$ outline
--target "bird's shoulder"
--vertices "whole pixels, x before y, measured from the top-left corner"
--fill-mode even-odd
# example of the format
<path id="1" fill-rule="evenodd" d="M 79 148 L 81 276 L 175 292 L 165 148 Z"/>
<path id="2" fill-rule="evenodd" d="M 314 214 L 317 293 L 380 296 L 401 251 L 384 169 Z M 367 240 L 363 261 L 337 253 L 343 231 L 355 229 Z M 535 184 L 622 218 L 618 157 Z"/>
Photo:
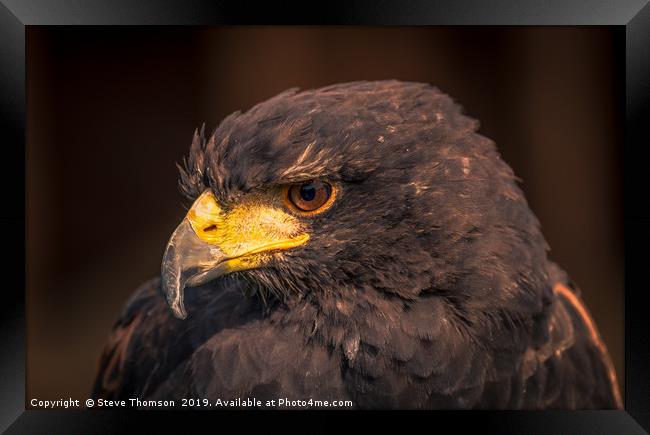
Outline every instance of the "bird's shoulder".
<path id="1" fill-rule="evenodd" d="M 93 389 L 93 396 L 104 398 L 116 398 L 129 389 L 130 372 L 132 368 L 133 352 L 134 343 L 138 341 L 138 337 L 143 335 L 144 329 L 148 329 L 151 321 L 161 323 L 168 318 L 162 312 L 154 313 L 162 300 L 158 295 L 159 279 L 154 278 L 141 285 L 130 297 L 113 326 L 99 359 L 97 372 Z"/>
<path id="2" fill-rule="evenodd" d="M 132 294 L 114 325 L 99 359 L 98 368 L 92 393 L 94 397 L 113 398 L 144 397 L 154 390 L 185 360 L 199 347 L 222 329 L 239 325 L 261 316 L 259 306 L 250 298 L 245 298 L 238 286 L 225 283 L 220 287 L 210 287 L 198 288 L 189 294 L 187 303 L 190 316 L 184 320 L 175 318 L 166 303 L 160 289 L 160 278 L 156 277 L 144 283 Z"/>
<path id="3" fill-rule="evenodd" d="M 592 317 L 580 294 L 580 290 L 565 273 L 551 273 L 553 297 L 544 325 L 543 340 L 526 350 L 523 358 L 521 376 L 523 377 L 524 389 L 523 406 L 527 408 L 562 408 L 566 409 L 611 408 L 621 408 L 622 404 L 614 367 L 607 349 Z"/>

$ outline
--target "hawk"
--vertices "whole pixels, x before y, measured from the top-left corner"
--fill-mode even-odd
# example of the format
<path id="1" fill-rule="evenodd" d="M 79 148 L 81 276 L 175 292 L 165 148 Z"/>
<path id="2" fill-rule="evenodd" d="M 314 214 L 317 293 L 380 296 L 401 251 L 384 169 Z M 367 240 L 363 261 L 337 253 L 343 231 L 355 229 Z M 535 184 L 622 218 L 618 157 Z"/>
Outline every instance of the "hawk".
<path id="1" fill-rule="evenodd" d="M 101 357 L 93 394 L 97 398 L 187 399 L 227 399 L 350 400 L 355 408 L 512 409 L 602 409 L 622 407 L 613 364 L 579 291 L 560 268 L 548 259 L 546 242 L 510 167 L 500 158 L 493 141 L 477 133 L 478 122 L 464 115 L 460 106 L 436 88 L 426 84 L 390 81 L 344 83 L 308 91 L 288 90 L 246 111 L 231 114 L 207 137 L 204 128 L 194 134 L 188 158 L 180 166 L 179 188 L 191 207 L 170 238 L 163 256 L 160 276 L 145 283 L 132 295 L 115 325 Z"/>

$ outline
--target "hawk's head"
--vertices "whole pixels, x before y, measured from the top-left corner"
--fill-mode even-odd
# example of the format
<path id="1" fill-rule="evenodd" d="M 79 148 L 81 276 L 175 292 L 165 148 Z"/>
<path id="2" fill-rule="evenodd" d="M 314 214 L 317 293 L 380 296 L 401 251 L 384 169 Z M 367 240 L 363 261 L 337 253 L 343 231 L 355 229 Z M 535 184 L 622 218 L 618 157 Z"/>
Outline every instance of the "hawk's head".
<path id="1" fill-rule="evenodd" d="M 194 203 L 170 240 L 162 264 L 163 290 L 176 317 L 186 317 L 183 301 L 184 289 L 226 276 L 249 281 L 252 287 L 286 301 L 308 298 L 324 310 L 350 311 L 367 301 L 398 300 L 407 308 L 410 302 L 430 294 L 444 297 L 460 315 L 469 318 L 498 310 L 529 313 L 539 311 L 546 280 L 546 246 L 536 221 L 515 181 L 512 170 L 501 160 L 492 141 L 475 133 L 479 123 L 461 114 L 459 105 L 430 85 L 392 81 L 347 83 L 304 92 L 289 90 L 242 113 L 235 113 L 226 118 L 209 138 L 196 132 L 188 160 L 181 170 L 180 189 Z"/>

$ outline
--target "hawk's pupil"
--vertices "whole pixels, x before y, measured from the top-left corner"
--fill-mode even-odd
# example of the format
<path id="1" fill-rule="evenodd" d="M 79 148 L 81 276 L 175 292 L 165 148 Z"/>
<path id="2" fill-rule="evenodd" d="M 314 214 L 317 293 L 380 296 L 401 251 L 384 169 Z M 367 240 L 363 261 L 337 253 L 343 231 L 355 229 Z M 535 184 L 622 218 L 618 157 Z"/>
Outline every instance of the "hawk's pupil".
<path id="1" fill-rule="evenodd" d="M 306 184 L 302 186 L 301 187 L 300 194 L 302 199 L 306 201 L 312 201 L 316 196 L 316 188 L 311 182 L 310 184 Z"/>

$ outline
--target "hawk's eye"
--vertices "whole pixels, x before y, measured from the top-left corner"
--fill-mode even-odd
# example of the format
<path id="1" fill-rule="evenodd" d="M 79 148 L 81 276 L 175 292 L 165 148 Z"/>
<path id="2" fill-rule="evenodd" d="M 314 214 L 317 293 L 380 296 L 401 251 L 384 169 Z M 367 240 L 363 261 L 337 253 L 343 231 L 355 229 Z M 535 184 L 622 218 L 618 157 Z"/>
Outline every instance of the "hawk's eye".
<path id="1" fill-rule="evenodd" d="M 292 209 L 303 214 L 312 214 L 325 210 L 333 200 L 333 196 L 334 189 L 329 183 L 317 180 L 311 180 L 298 184 L 288 185 L 285 190 L 285 200 Z"/>

